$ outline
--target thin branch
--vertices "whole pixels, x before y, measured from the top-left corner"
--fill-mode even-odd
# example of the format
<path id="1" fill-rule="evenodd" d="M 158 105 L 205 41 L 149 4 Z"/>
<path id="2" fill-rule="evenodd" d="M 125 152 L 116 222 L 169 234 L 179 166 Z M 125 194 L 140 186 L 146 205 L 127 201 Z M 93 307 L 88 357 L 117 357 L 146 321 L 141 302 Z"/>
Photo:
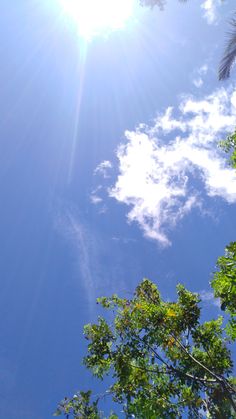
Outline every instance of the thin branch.
<path id="1" fill-rule="evenodd" d="M 167 368 L 169 370 L 176 373 L 176 374 L 183 375 L 192 380 L 196 380 L 200 381 L 204 383 L 215 383 L 211 380 L 207 380 L 203 378 L 193 376 L 193 375 L 186 373 L 185 373 L 169 364 L 157 353 L 153 347 L 146 342 L 143 342 L 143 339 L 138 336 L 137 337 L 138 339 L 152 351 L 156 355 L 157 359 L 161 361 Z M 182 345 L 185 350 L 189 356 L 191 356 L 194 361 L 195 359 L 186 349 L 182 344 L 181 342 L 177 342 L 181 345 Z M 209 370 L 209 374 L 210 372 L 214 377 L 216 381 L 215 382 L 219 382 L 218 376 L 217 376 Z M 196 360 L 196 362 L 200 364 L 203 368 L 204 367 L 200 362 Z M 173 338 L 177 341 L 176 337 L 174 335 Z M 220 381 L 221 383 L 221 379 L 220 377 Z"/>
<path id="2" fill-rule="evenodd" d="M 169 364 L 157 353 L 153 347 L 146 342 L 144 342 L 142 338 L 140 338 L 137 334 L 137 338 L 145 345 L 156 355 L 157 359 L 158 359 L 168 368 L 170 368 Z"/>
<path id="3" fill-rule="evenodd" d="M 210 370 L 203 364 L 194 357 L 186 348 L 182 343 L 182 342 L 177 339 L 172 333 L 171 335 L 175 340 L 184 352 L 196 363 L 202 368 L 215 378 L 219 383 L 222 383 L 223 379 L 221 376 L 219 376 Z"/>
<path id="4" fill-rule="evenodd" d="M 168 367 L 169 371 L 160 371 L 143 367 L 131 364 L 130 365 L 130 366 L 144 371 L 156 374 L 171 374 L 175 373 L 178 375 L 184 376 L 194 381 L 195 380 L 204 383 L 214 384 L 218 382 L 215 380 L 210 380 L 195 376 L 192 375 L 179 370 L 171 366 Z"/>

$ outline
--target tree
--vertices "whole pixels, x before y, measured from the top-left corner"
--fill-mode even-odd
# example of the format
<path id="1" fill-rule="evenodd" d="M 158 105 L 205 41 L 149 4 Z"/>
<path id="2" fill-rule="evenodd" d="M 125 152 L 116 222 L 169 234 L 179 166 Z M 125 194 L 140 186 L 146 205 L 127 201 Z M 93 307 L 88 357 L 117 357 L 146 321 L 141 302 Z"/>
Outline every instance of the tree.
<path id="1" fill-rule="evenodd" d="M 219 297 L 221 301 L 221 307 L 223 311 L 227 311 L 230 316 L 230 321 L 227 327 L 227 331 L 230 337 L 234 340 L 236 339 L 236 242 L 232 242 L 225 248 L 225 255 L 218 258 L 217 265 L 218 269 L 219 270 L 215 272 L 213 280 L 211 284 L 214 290 L 215 297 Z"/>
<path id="2" fill-rule="evenodd" d="M 213 280 L 211 284 L 214 290 L 214 296 L 220 298 L 221 302 L 221 308 L 228 313 L 230 317 L 230 321 L 227 327 L 227 331 L 231 339 L 236 340 L 236 242 L 232 242 L 225 248 L 225 255 L 218 258 L 217 263 L 217 267 L 219 269 L 215 272 Z M 232 167 L 236 169 L 236 131 L 231 134 L 224 140 L 220 142 L 220 146 L 225 152 L 229 154 L 229 162 Z"/>
<path id="3" fill-rule="evenodd" d="M 85 392 L 81 391 L 70 399 L 66 398 L 58 405 L 58 408 L 54 415 L 55 416 L 59 416 L 64 413 L 67 418 L 71 415 L 76 418 L 83 418 L 96 419 L 100 418 L 100 413 L 97 406 L 98 402 L 98 399 L 91 403 L 91 391 Z"/>
<path id="4" fill-rule="evenodd" d="M 86 367 L 92 371 L 93 375 L 102 380 L 109 374 L 113 376 L 113 382 L 106 394 L 112 397 L 113 401 L 121 405 L 127 418 L 133 417 L 142 419 L 169 418 L 180 418 L 187 414 L 189 418 L 200 418 L 206 416 L 214 418 L 233 418 L 236 414 L 236 380 L 231 376 L 233 364 L 222 324 L 222 317 L 206 322 L 200 322 L 201 309 L 199 296 L 185 289 L 183 285 L 177 285 L 177 302 L 163 301 L 155 284 L 145 278 L 137 287 L 132 299 L 120 298 L 115 294 L 110 298 L 103 297 L 97 300 L 102 307 L 111 311 L 113 316 L 111 323 L 99 316 L 97 323 L 85 326 L 85 337 L 88 341 L 88 353 L 84 360 Z M 64 414 L 68 417 L 97 419 L 103 417 L 98 408 L 99 397 L 91 404 L 90 393 L 79 393 L 71 399 L 65 399 L 59 406 L 57 415 Z M 91 413 L 85 416 L 84 407 L 91 409 Z M 111 413 L 110 418 L 117 417 Z"/>
<path id="5" fill-rule="evenodd" d="M 236 168 L 236 131 L 233 132 L 235 133 L 229 134 L 227 138 L 219 143 L 219 146 L 230 156 L 229 160 L 230 164 L 233 168 Z"/>

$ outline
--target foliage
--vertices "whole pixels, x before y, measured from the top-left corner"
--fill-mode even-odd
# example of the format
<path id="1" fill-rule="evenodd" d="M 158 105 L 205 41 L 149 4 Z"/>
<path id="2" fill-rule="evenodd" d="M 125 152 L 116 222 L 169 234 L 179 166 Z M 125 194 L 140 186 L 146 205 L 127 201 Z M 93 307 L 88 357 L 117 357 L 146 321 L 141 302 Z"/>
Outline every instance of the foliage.
<path id="1" fill-rule="evenodd" d="M 74 418 L 80 417 L 84 418 L 97 419 L 99 418 L 99 414 L 97 404 L 98 404 L 98 400 L 92 403 L 90 402 L 91 395 L 91 391 L 85 392 L 81 391 L 70 399 L 66 398 L 60 403 L 57 410 L 54 414 L 54 416 L 59 416 L 63 413 L 68 416 L 73 414 Z M 79 416 L 76 415 L 79 414 Z"/>
<path id="2" fill-rule="evenodd" d="M 221 301 L 221 306 L 222 310 L 226 310 L 230 316 L 230 321 L 227 327 L 227 331 L 230 337 L 234 340 L 236 339 L 236 242 L 232 242 L 225 248 L 225 255 L 218 258 L 217 265 L 218 271 L 214 273 L 214 278 L 211 284 L 214 290 L 215 297 L 219 297 Z M 226 153 L 230 154 L 229 161 L 232 167 L 236 168 L 236 131 L 229 135 L 226 140 L 220 142 L 220 146 Z"/>
<path id="3" fill-rule="evenodd" d="M 235 133 L 230 134 L 227 138 L 219 143 L 220 147 L 227 153 L 230 155 L 229 161 L 232 167 L 236 168 L 236 131 L 233 132 Z"/>
<path id="4" fill-rule="evenodd" d="M 214 290 L 215 297 L 219 297 L 221 301 L 221 306 L 222 310 L 226 310 L 230 316 L 230 322 L 227 326 L 227 331 L 231 338 L 235 340 L 236 338 L 236 242 L 232 242 L 225 248 L 225 256 L 219 257 L 217 263 L 218 271 L 214 273 L 214 278 L 212 282 L 212 286 Z"/>
<path id="5" fill-rule="evenodd" d="M 103 380 L 108 374 L 113 376 L 113 382 L 107 393 L 112 395 L 113 401 L 121 405 L 127 418 L 151 419 L 160 418 L 167 419 L 184 417 L 188 413 L 188 418 L 200 418 L 206 416 L 214 418 L 234 418 L 236 413 L 234 380 L 230 376 L 232 369 L 232 361 L 222 326 L 222 317 L 200 324 L 201 310 L 199 306 L 200 300 L 198 295 L 186 290 L 183 285 L 178 285 L 177 290 L 178 297 L 176 302 L 163 301 L 155 284 L 145 278 L 136 289 L 132 299 L 120 298 L 115 294 L 110 298 L 102 297 L 98 301 L 104 308 L 112 312 L 112 320 L 110 324 L 103 318 L 99 316 L 97 324 L 90 324 L 85 327 L 85 337 L 88 341 L 88 353 L 84 360 L 86 367 L 90 369 L 95 377 Z M 78 418 L 90 417 L 95 418 L 101 417 L 97 411 L 97 400 L 92 405 L 94 416 L 84 416 L 84 403 L 74 410 L 76 400 L 70 398 L 69 402 L 72 416 Z M 66 414 L 63 408 L 58 412 Z"/>
<path id="6" fill-rule="evenodd" d="M 70 399 L 66 398 L 59 403 L 57 410 L 54 414 L 54 416 L 60 416 L 63 414 L 68 418 L 72 416 L 76 419 L 82 418 L 85 419 L 100 419 L 102 416 L 102 412 L 99 412 L 97 404 L 98 406 L 99 397 L 97 397 L 95 401 L 91 402 L 91 391 L 85 392 L 81 391 L 76 394 Z M 115 414 L 111 413 L 108 419 L 118 419 Z"/>

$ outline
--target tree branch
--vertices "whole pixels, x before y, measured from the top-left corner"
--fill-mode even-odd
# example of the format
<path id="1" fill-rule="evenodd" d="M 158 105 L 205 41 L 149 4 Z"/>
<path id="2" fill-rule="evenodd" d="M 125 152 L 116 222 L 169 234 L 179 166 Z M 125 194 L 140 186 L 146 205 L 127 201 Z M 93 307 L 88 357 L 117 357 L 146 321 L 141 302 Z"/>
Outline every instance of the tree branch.
<path id="1" fill-rule="evenodd" d="M 175 373 L 178 375 L 186 376 L 189 379 L 199 381 L 203 383 L 204 383 L 214 384 L 218 382 L 215 380 L 210 380 L 195 376 L 192 375 L 188 373 L 183 372 L 171 366 L 168 366 L 169 371 L 160 371 L 143 367 L 131 364 L 130 365 L 130 366 L 144 371 L 156 374 L 168 374 Z"/>

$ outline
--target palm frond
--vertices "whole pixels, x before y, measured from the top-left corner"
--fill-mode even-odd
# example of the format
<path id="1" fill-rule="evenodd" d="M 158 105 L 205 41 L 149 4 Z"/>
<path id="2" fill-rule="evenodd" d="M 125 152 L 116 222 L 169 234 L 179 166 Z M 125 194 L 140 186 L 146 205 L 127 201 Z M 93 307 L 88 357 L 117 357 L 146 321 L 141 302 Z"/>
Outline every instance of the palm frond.
<path id="1" fill-rule="evenodd" d="M 230 22 L 232 29 L 228 34 L 229 39 L 228 39 L 224 53 L 224 54 L 221 60 L 219 68 L 219 80 L 224 80 L 228 78 L 229 78 L 232 67 L 234 65 L 236 58 L 236 18 L 232 18 Z"/>

